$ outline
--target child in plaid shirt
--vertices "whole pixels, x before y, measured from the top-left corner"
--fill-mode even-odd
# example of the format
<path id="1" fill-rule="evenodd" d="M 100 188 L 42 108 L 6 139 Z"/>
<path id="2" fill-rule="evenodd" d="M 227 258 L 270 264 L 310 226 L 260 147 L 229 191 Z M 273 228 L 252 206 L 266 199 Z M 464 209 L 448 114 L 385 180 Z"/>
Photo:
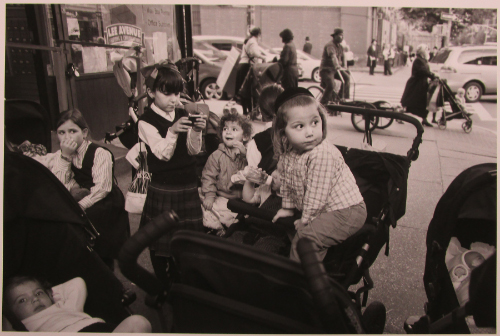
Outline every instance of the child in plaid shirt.
<path id="1" fill-rule="evenodd" d="M 282 207 L 273 219 L 274 223 L 278 218 L 293 216 L 295 207 L 302 212 L 302 217 L 295 221 L 296 233 L 291 243 L 290 259 L 300 261 L 296 249 L 298 240 L 304 237 L 313 241 L 316 245 L 321 259 L 325 257 L 328 247 L 339 244 L 358 231 L 363 225 L 366 219 L 366 206 L 352 173 L 346 164 L 341 153 L 336 147 L 325 140 L 327 127 L 324 108 L 321 104 L 318 104 L 313 96 L 307 89 L 301 87 L 285 90 L 276 100 L 275 107 L 277 114 L 273 124 L 273 141 L 275 153 L 283 164 L 281 192 L 283 198 Z"/>

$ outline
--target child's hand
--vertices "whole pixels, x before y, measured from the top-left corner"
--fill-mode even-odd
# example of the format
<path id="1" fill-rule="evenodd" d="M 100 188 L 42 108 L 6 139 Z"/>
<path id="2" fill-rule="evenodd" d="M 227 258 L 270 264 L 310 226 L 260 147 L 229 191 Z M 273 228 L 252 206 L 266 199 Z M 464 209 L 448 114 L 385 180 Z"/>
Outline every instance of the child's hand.
<path id="1" fill-rule="evenodd" d="M 272 220 L 273 224 L 274 223 L 280 218 L 285 217 L 291 217 L 295 214 L 294 213 L 293 209 L 283 209 L 283 208 L 279 210 L 278 211 Z"/>
<path id="2" fill-rule="evenodd" d="M 186 132 L 190 129 L 192 125 L 191 121 L 189 121 L 188 117 L 181 117 L 175 124 L 170 127 L 171 130 L 176 134 L 184 132 Z"/>
<path id="3" fill-rule="evenodd" d="M 294 225 L 296 230 L 297 231 L 304 227 L 305 225 L 305 223 L 303 223 L 302 219 L 298 219 L 294 221 Z"/>
<path id="4" fill-rule="evenodd" d="M 243 155 L 246 155 L 246 148 L 244 144 L 240 141 L 236 141 L 238 142 L 235 142 L 234 147 L 236 149 Z"/>
<path id="5" fill-rule="evenodd" d="M 207 116 L 203 114 L 198 117 L 192 126 L 194 131 L 199 132 L 206 128 L 206 120 Z"/>
<path id="6" fill-rule="evenodd" d="M 74 155 L 77 148 L 77 144 L 74 140 L 70 139 L 63 139 L 60 144 L 62 156 L 69 158 Z"/>
<path id="7" fill-rule="evenodd" d="M 212 210 L 213 205 L 215 201 L 215 198 L 213 197 L 206 197 L 203 201 L 203 205 L 205 209 L 209 211 Z"/>

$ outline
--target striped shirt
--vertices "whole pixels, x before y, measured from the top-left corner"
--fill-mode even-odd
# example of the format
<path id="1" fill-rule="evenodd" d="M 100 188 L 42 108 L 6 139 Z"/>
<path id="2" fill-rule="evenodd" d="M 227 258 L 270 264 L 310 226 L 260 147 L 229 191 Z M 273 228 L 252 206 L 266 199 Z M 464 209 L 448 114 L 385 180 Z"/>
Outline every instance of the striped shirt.
<path id="1" fill-rule="evenodd" d="M 352 173 L 345 162 L 341 153 L 333 144 L 324 141 L 310 151 L 299 154 L 293 151 L 282 155 L 284 173 L 282 177 L 281 193 L 283 197 L 282 207 L 286 209 L 296 208 L 302 212 L 302 223 L 309 223 L 322 213 L 343 209 L 361 203 L 363 199 Z"/>
<path id="2" fill-rule="evenodd" d="M 92 170 L 93 181 L 95 185 L 90 189 L 90 194 L 79 201 L 80 206 L 84 209 L 91 207 L 92 205 L 106 197 L 111 190 L 113 181 L 112 168 L 112 160 L 111 153 L 102 148 L 98 148 L 95 153 L 94 162 Z M 43 156 L 35 155 L 33 158 L 48 168 L 61 182 L 69 190 L 74 187 L 79 187 L 78 183 L 74 180 L 74 174 L 70 167 L 72 163 L 79 169 L 82 167 L 83 159 L 90 143 L 89 141 L 84 140 L 73 157 L 71 162 L 66 161 L 61 158 L 61 150 Z"/>

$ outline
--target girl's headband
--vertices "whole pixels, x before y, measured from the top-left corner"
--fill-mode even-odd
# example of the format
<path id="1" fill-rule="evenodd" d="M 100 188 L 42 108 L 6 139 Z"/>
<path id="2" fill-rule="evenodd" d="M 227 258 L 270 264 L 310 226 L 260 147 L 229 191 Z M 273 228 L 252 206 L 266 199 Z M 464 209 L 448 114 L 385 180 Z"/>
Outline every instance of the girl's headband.
<path id="1" fill-rule="evenodd" d="M 276 112 L 278 111 L 279 107 L 285 103 L 287 101 L 298 96 L 303 96 L 301 95 L 309 96 L 313 98 L 314 98 L 313 94 L 307 89 L 302 87 L 297 87 L 295 88 L 291 88 L 287 89 L 283 92 L 277 97 L 274 105 L 275 111 Z"/>

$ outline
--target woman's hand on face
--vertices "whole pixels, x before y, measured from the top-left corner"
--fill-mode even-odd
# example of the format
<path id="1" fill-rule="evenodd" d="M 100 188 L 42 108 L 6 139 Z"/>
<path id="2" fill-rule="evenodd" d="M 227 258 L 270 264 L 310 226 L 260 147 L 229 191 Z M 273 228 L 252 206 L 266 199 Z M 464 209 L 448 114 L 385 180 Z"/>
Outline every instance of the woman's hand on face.
<path id="1" fill-rule="evenodd" d="M 189 117 L 181 117 L 170 129 L 176 134 L 184 132 L 187 132 L 192 126 L 192 122 L 187 118 Z"/>
<path id="2" fill-rule="evenodd" d="M 194 131 L 199 132 L 206 128 L 206 120 L 207 116 L 205 115 L 200 115 L 196 120 L 193 125 L 192 127 Z"/>
<path id="3" fill-rule="evenodd" d="M 68 157 L 68 158 L 74 155 L 77 148 L 77 144 L 74 140 L 70 139 L 65 139 L 60 142 L 61 152 L 64 157 Z"/>
<path id="4" fill-rule="evenodd" d="M 291 217 L 295 214 L 294 213 L 293 209 L 283 209 L 283 208 L 279 210 L 278 211 L 272 220 L 273 224 L 274 223 L 280 218 L 285 217 Z"/>

